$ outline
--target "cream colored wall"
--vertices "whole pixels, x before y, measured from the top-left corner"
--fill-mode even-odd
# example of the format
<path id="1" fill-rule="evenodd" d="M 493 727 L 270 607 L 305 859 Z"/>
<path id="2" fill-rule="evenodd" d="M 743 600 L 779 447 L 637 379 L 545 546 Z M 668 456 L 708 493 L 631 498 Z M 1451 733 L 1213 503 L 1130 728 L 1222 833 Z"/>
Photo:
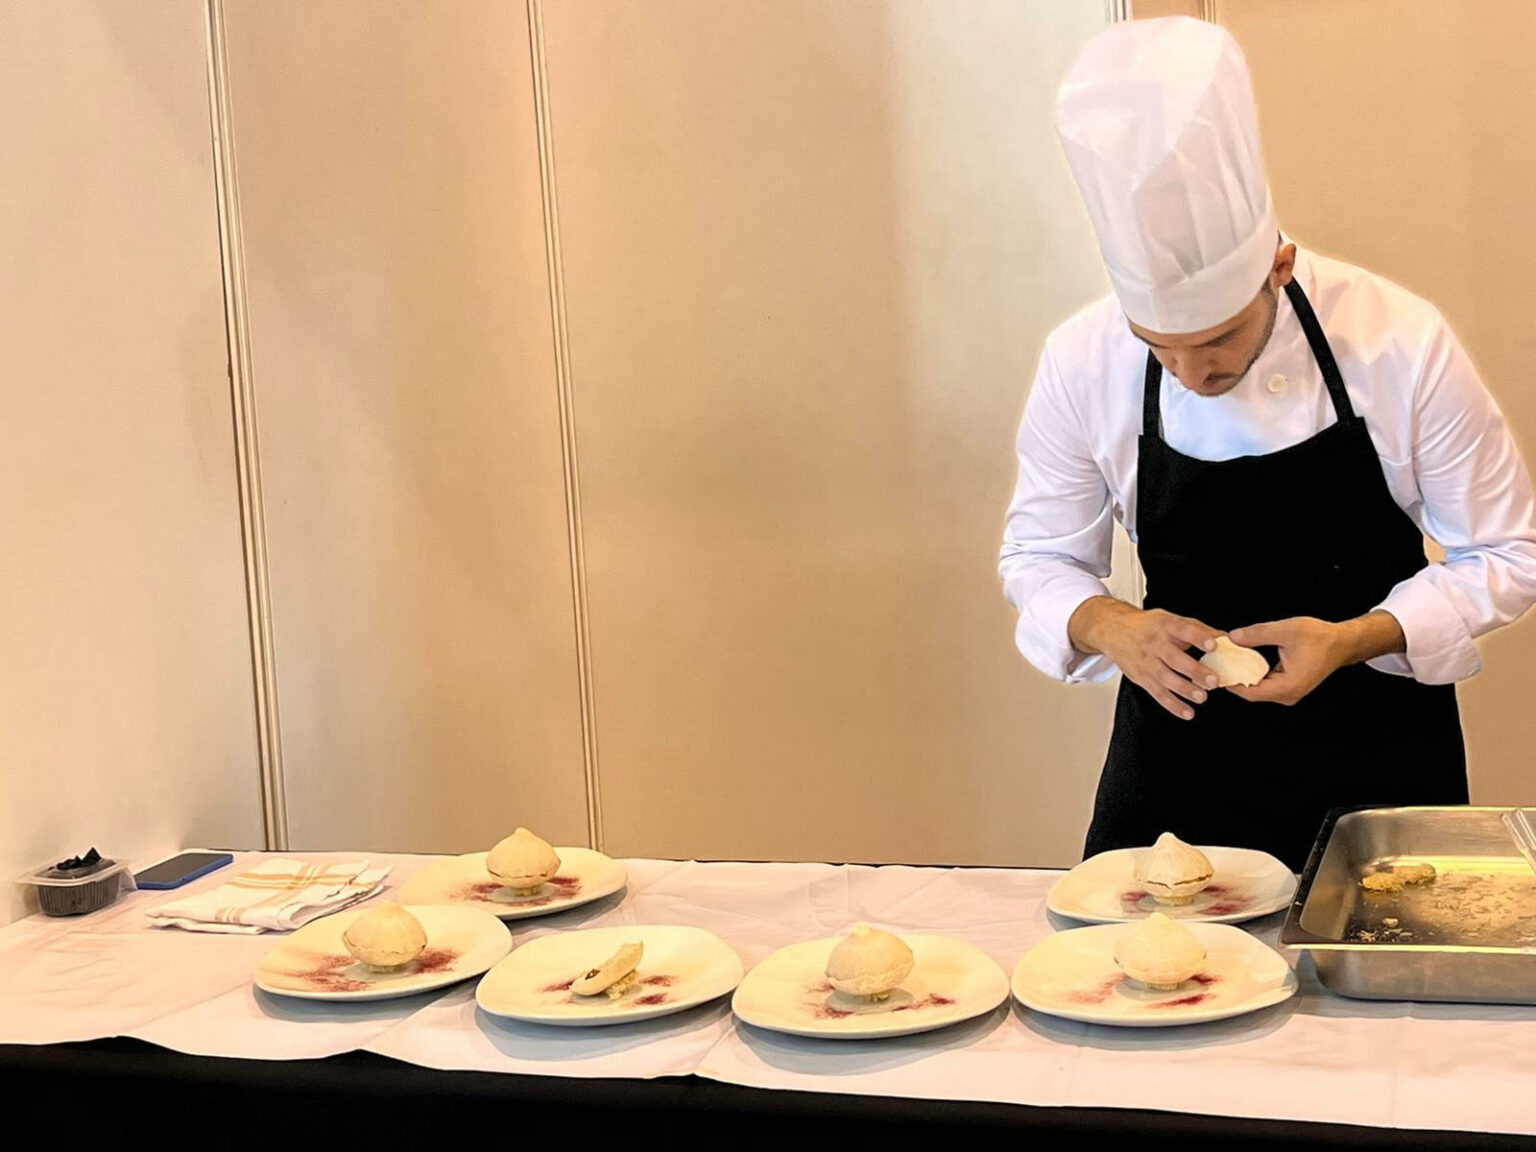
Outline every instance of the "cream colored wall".
<path id="1" fill-rule="evenodd" d="M 227 5 L 234 137 L 244 220 L 252 348 L 265 491 L 279 700 L 292 842 L 299 847 L 470 851 L 526 823 L 559 843 L 586 843 L 587 829 L 572 599 L 527 28 L 523 5 L 483 1 L 235 0 Z"/>
<path id="2" fill-rule="evenodd" d="M 1110 688 L 1060 688 L 1029 670 L 1011 645 L 1013 618 L 994 575 L 1001 519 L 1013 480 L 1012 436 L 1045 332 L 1104 289 L 1095 248 L 1052 133 L 1049 100 L 1072 53 L 1105 19 L 1101 0 L 838 3 L 590 0 L 546 5 L 548 60 L 586 536 L 602 793 L 608 849 L 627 854 L 1036 863 L 1076 860 L 1109 723 Z"/>
<path id="3" fill-rule="evenodd" d="M 1185 16 L 1199 18 L 1204 17 L 1211 6 L 1208 0 L 1135 0 L 1130 0 L 1130 13 L 1133 18 L 1141 19 L 1171 16 Z"/>
<path id="4" fill-rule="evenodd" d="M 0 470 L 0 877 L 6 880 L 0 920 L 21 910 L 9 878 L 31 864 L 96 846 L 141 862 L 189 844 L 257 847 L 260 839 L 252 696 L 210 140 L 202 6 L 193 0 L 149 6 L 126 0 L 30 1 L 0 5 L 0 253 L 0 339 L 4 420 Z"/>
<path id="5" fill-rule="evenodd" d="M 1101 2 L 881 3 L 549 3 L 545 23 L 587 554 L 606 847 L 619 853 L 1056 863 L 1075 857 L 1108 724 L 1109 691 L 1049 685 L 1016 656 L 991 561 L 1012 473 L 1011 438 L 1040 339 L 1054 322 L 1103 289 L 1094 248 L 1050 132 L 1049 95 L 1072 50 L 1103 22 Z M 525 822 L 566 843 L 586 840 L 580 693 L 528 27 L 522 5 L 234 1 L 229 41 L 292 833 L 297 846 L 465 849 Z M 12 870 L 79 840 L 141 857 L 193 842 L 247 846 L 258 838 L 255 742 L 208 128 L 202 5 L 94 1 L 0 7 L 0 101 L 0 148 L 25 179 L 0 180 L 7 260 L 0 295 L 9 433 L 0 461 L 0 598 L 0 733 L 0 867 Z M 1250 54 L 1280 212 L 1304 242 L 1387 273 L 1437 301 L 1463 336 L 1526 445 L 1536 441 L 1522 217 L 1536 190 L 1525 61 L 1536 12 L 1495 1 L 1223 0 L 1214 7 Z M 1536 727 L 1521 687 L 1536 658 L 1536 625 L 1522 624 L 1485 643 L 1486 672 L 1463 690 L 1477 800 L 1536 802 L 1523 761 Z"/>
<path id="6" fill-rule="evenodd" d="M 1287 0 L 1219 0 L 1216 14 L 1240 41 L 1251 64 L 1273 189 L 1282 223 L 1306 244 L 1389 276 L 1436 303 L 1454 326 L 1502 406 L 1530 459 L 1536 461 L 1536 393 L 1528 383 L 1536 352 L 1536 328 L 1528 320 L 1536 301 L 1531 270 L 1536 254 L 1529 218 L 1536 195 L 1536 90 L 1528 50 L 1536 35 L 1536 6 L 1492 0 Z M 1536 804 L 1536 774 L 1530 767 L 1530 749 L 1536 746 L 1536 710 L 1530 706 L 1529 686 L 1536 673 L 1536 620 L 1529 618 L 1483 642 L 1485 669 L 1460 690 L 1476 802 Z"/>

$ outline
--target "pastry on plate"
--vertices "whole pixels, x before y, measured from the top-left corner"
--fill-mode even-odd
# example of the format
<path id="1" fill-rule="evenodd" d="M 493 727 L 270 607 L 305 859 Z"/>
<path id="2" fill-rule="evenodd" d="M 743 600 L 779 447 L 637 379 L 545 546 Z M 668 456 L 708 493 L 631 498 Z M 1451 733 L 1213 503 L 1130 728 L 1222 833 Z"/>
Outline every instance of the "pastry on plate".
<path id="1" fill-rule="evenodd" d="M 571 983 L 571 992 L 584 996 L 606 995 L 610 1000 L 618 999 L 635 984 L 638 977 L 638 966 L 643 954 L 643 942 L 631 942 L 623 945 L 598 967 L 589 970 Z"/>
<path id="2" fill-rule="evenodd" d="M 1113 952 L 1115 961 L 1128 977 L 1156 990 L 1174 989 L 1199 972 L 1206 960 L 1206 949 L 1191 930 L 1159 913 L 1154 913 L 1147 919 L 1128 925 L 1116 936 Z"/>
<path id="3" fill-rule="evenodd" d="M 1215 869 L 1207 856 L 1170 832 L 1163 832 L 1151 849 L 1141 855 L 1134 868 L 1134 878 L 1157 902 L 1172 905 L 1187 904 L 1210 883 Z"/>
<path id="4" fill-rule="evenodd" d="M 423 952 L 427 944 L 426 932 L 417 917 L 396 903 L 386 901 L 359 914 L 345 930 L 342 939 L 347 951 L 364 966 L 376 972 L 394 972 L 405 968 Z"/>
<path id="5" fill-rule="evenodd" d="M 832 950 L 825 971 L 828 982 L 838 992 L 872 1002 L 885 1000 L 910 974 L 915 962 L 912 950 L 898 936 L 859 922 Z"/>
<path id="6" fill-rule="evenodd" d="M 486 856 L 486 870 L 494 878 L 513 891 L 527 892 L 536 890 L 557 874 L 561 864 L 560 857 L 551 845 L 525 828 L 518 827 L 512 835 L 499 842 Z"/>

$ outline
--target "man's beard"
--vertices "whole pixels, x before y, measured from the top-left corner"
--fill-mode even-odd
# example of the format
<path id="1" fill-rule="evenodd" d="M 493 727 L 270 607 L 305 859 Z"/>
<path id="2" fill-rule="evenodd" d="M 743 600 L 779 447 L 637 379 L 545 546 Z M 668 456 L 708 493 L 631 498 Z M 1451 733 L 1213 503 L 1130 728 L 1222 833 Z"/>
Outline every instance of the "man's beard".
<path id="1" fill-rule="evenodd" d="M 1213 398 L 1227 394 L 1236 387 L 1252 368 L 1269 343 L 1277 320 L 1278 308 L 1278 291 L 1266 283 L 1260 292 L 1268 299 L 1270 305 L 1262 336 L 1249 360 L 1240 372 L 1208 378 L 1207 385 L 1223 385 L 1217 390 L 1208 391 L 1189 388 L 1197 395 L 1206 398 Z"/>
<path id="2" fill-rule="evenodd" d="M 1273 333 L 1277 318 L 1278 308 L 1278 292 L 1266 283 L 1263 293 L 1269 298 L 1270 306 L 1263 334 L 1247 364 L 1234 378 L 1234 387 L 1251 369 L 1265 349 Z"/>

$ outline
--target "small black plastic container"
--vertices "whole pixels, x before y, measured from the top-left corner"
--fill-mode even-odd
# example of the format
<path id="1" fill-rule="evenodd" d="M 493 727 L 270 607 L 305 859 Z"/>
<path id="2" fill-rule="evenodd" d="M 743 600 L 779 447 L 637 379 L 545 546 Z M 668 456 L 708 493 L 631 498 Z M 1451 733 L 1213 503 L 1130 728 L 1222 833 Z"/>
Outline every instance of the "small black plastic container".
<path id="1" fill-rule="evenodd" d="M 113 903 L 120 892 L 127 863 L 100 857 L 90 863 L 68 868 L 51 865 L 40 867 L 22 876 L 19 882 L 31 885 L 36 889 L 40 909 L 46 916 L 57 917 L 82 915 L 97 911 Z"/>

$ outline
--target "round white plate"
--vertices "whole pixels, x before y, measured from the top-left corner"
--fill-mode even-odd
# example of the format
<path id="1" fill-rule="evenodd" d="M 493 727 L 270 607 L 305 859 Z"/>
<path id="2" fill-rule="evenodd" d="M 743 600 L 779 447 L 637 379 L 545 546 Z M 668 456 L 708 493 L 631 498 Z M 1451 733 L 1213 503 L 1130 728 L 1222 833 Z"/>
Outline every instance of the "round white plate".
<path id="1" fill-rule="evenodd" d="M 869 1005 L 834 991 L 825 979 L 826 963 L 840 937 L 798 943 L 773 953 L 750 971 L 733 995 L 732 1008 L 738 1018 L 751 1025 L 793 1035 L 834 1039 L 854 1039 L 908 1035 L 951 1025 L 990 1012 L 1008 997 L 1007 974 L 988 956 L 969 942 L 945 935 L 901 935 L 916 957 L 913 971 L 887 1001 Z"/>
<path id="2" fill-rule="evenodd" d="M 597 1026 L 630 1022 L 675 1013 L 726 995 L 739 984 L 744 970 L 738 955 L 721 940 L 703 929 L 681 926 L 617 926 L 565 932 L 536 939 L 517 948 L 482 978 L 475 997 L 481 1009 L 492 1015 L 556 1026 Z M 608 959 L 622 945 L 638 940 L 644 947 L 636 984 L 616 1000 L 573 995 L 569 989 L 575 978 Z"/>
<path id="3" fill-rule="evenodd" d="M 1136 859 L 1151 848 L 1121 849 L 1098 854 L 1077 865 L 1057 881 L 1047 896 L 1047 908 L 1059 915 L 1091 923 L 1118 923 L 1142 919 L 1159 910 L 1172 919 L 1218 923 L 1235 923 L 1263 916 L 1288 907 L 1296 891 L 1297 879 L 1285 864 L 1265 852 L 1250 849 L 1200 846 L 1214 867 L 1213 883 L 1186 905 L 1160 905 L 1134 881 Z"/>
<path id="4" fill-rule="evenodd" d="M 509 952 L 512 938 L 504 925 L 487 913 L 471 908 L 414 905 L 407 908 L 422 924 L 428 939 L 426 950 L 402 972 L 375 973 L 353 959 L 342 942 L 343 932 L 367 906 L 349 909 L 304 925 L 267 952 L 255 974 L 255 986 L 271 994 L 313 1000 L 364 1001 L 387 999 L 435 989 L 483 974 Z"/>
<path id="5" fill-rule="evenodd" d="M 1155 1027 L 1206 1022 L 1253 1012 L 1288 999 L 1298 989 L 1295 974 L 1280 955 L 1243 930 L 1227 925 L 1195 922 L 1187 925 L 1207 948 L 1206 964 L 1196 976 L 1173 991 L 1155 991 L 1123 976 L 1113 958 L 1114 942 L 1124 925 L 1101 925 L 1057 932 L 1035 945 L 1021 960 L 1013 975 L 1012 994 L 1030 1010 L 1078 1021 L 1122 1026 Z"/>
<path id="6" fill-rule="evenodd" d="M 415 904 L 450 904 L 480 909 L 506 920 L 546 915 L 583 905 L 623 889 L 628 876 L 622 864 L 599 852 L 579 847 L 556 847 L 562 865 L 557 875 L 537 891 L 524 895 L 502 886 L 485 871 L 486 852 L 437 859 L 423 868 L 403 884 L 398 897 L 403 902 Z"/>

